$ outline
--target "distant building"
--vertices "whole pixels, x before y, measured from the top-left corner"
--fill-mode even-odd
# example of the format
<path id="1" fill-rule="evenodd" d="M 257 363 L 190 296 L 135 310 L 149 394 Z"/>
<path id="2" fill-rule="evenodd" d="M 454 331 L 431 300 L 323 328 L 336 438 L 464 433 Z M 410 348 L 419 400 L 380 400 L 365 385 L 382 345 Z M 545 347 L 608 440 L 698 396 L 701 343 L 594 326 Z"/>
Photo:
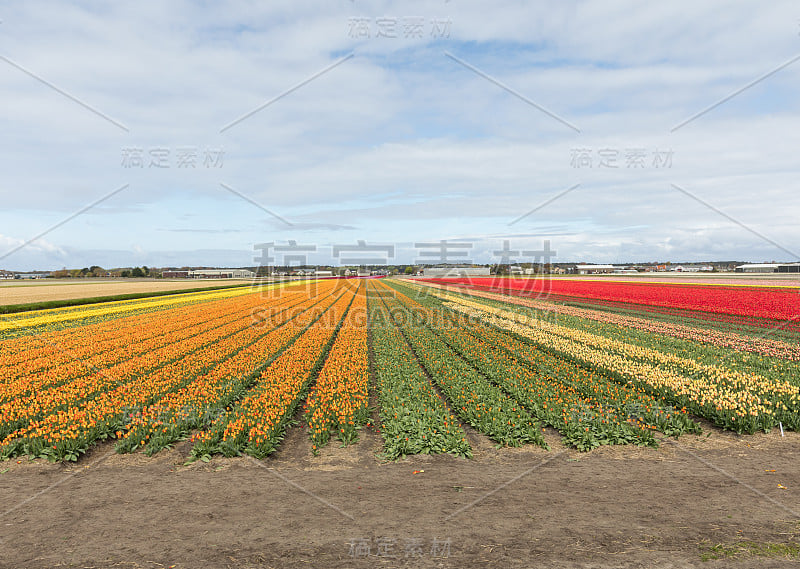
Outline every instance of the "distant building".
<path id="1" fill-rule="evenodd" d="M 606 274 L 614 272 L 614 270 L 617 268 L 612 265 L 594 265 L 580 264 L 576 266 L 576 272 L 579 274 Z"/>
<path id="2" fill-rule="evenodd" d="M 671 267 L 670 271 L 681 272 L 709 272 L 714 270 L 714 267 L 710 265 L 698 266 L 683 266 L 679 265 Z"/>
<path id="3" fill-rule="evenodd" d="M 14 276 L 15 279 L 39 279 L 48 277 L 51 274 L 47 273 L 15 273 Z"/>
<path id="4" fill-rule="evenodd" d="M 800 273 L 800 263 L 791 263 L 779 265 L 777 272 L 780 273 Z"/>
<path id="5" fill-rule="evenodd" d="M 763 263 L 759 264 L 746 264 L 737 266 L 735 269 L 736 272 L 751 273 L 773 273 L 778 271 L 780 264 L 774 263 Z"/>
<path id="6" fill-rule="evenodd" d="M 333 276 L 333 272 L 329 270 L 317 270 L 314 272 L 314 276 L 321 277 L 331 277 Z"/>
<path id="7" fill-rule="evenodd" d="M 185 271 L 162 271 L 162 278 L 189 278 L 189 272 L 191 272 L 187 270 Z"/>
<path id="8" fill-rule="evenodd" d="M 490 271 L 488 267 L 426 267 L 421 270 L 422 275 L 426 277 L 435 277 L 439 278 L 446 277 L 467 277 L 490 276 Z"/>
<path id="9" fill-rule="evenodd" d="M 196 270 L 188 271 L 188 277 L 197 279 L 234 278 L 254 278 L 256 274 L 251 271 L 242 269 L 215 269 L 211 270 Z"/>

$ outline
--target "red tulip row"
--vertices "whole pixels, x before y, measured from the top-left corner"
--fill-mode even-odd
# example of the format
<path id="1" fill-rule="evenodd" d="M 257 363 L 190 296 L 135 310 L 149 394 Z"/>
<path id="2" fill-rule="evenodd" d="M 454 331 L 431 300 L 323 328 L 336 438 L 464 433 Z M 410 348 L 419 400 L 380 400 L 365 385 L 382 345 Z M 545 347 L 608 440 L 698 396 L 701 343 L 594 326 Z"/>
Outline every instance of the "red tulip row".
<path id="1" fill-rule="evenodd" d="M 706 344 L 714 346 L 760 354 L 766 356 L 783 358 L 800 362 L 800 345 L 763 336 L 752 336 L 733 332 L 667 322 L 659 322 L 642 317 L 608 312 L 531 299 L 520 296 L 500 294 L 470 288 L 469 295 L 526 307 L 541 311 L 607 323 L 643 331 Z M 439 288 L 438 284 L 432 287 Z"/>
<path id="2" fill-rule="evenodd" d="M 706 312 L 749 316 L 784 321 L 800 317 L 800 295 L 796 289 L 780 288 L 660 283 L 612 282 L 590 280 L 539 278 L 534 279 L 492 278 L 479 277 L 466 279 L 456 278 L 429 279 L 431 283 L 457 284 L 511 292 L 535 297 L 552 294 L 609 301 L 683 309 Z"/>

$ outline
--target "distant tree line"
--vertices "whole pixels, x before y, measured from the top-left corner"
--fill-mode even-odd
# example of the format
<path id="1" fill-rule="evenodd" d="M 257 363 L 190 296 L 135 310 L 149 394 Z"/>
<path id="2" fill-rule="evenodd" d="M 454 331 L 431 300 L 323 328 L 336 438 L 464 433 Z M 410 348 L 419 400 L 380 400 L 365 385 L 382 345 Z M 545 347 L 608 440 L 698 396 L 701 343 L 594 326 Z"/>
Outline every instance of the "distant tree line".
<path id="1" fill-rule="evenodd" d="M 146 266 L 136 267 L 131 270 L 130 271 L 126 269 L 121 271 L 120 276 L 123 278 L 127 278 L 131 277 L 133 278 L 150 276 L 150 269 Z"/>

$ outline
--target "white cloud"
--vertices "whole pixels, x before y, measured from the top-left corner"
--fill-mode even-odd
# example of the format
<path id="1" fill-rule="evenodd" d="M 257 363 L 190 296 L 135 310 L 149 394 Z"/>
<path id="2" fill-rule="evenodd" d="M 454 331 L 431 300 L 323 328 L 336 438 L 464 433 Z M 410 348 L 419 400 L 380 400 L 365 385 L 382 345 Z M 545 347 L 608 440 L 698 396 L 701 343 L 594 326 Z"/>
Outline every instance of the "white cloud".
<path id="1" fill-rule="evenodd" d="M 792 2 L 683 2 L 648 4 L 633 2 L 498 2 L 487 17 L 485 2 L 399 2 L 340 1 L 328 3 L 288 2 L 258 6 L 247 3 L 202 6 L 191 2 L 96 5 L 37 2 L 4 7 L 0 53 L 127 127 L 127 132 L 1 60 L 0 87 L 5 92 L 0 149 L 0 222 L 6 251 L 126 183 L 131 187 L 47 235 L 55 250 L 27 247 L 0 261 L 0 266 L 21 269 L 96 264 L 119 265 L 146 258 L 149 264 L 201 264 L 208 251 L 245 251 L 236 259 L 248 259 L 253 243 L 291 238 L 325 244 L 362 239 L 396 243 L 455 237 L 477 239 L 488 252 L 490 236 L 556 230 L 560 257 L 591 260 L 722 258 L 755 260 L 787 257 L 785 252 L 672 188 L 674 182 L 754 230 L 789 248 L 799 241 L 797 198 L 800 62 L 778 72 L 671 134 L 670 128 L 790 59 L 799 51 L 797 7 Z M 574 148 L 616 149 L 620 156 L 618 169 L 572 168 L 569 157 Z M 125 147 L 168 149 L 171 168 L 124 168 L 120 162 Z M 220 168 L 176 167 L 178 147 L 225 149 Z M 625 149 L 673 150 L 672 168 L 624 168 Z M 445 56 L 446 50 L 580 128 L 580 134 Z M 355 56 L 221 134 L 219 129 L 351 53 Z M 222 181 L 295 224 L 288 229 L 249 203 L 220 188 Z M 509 229 L 508 222 L 577 182 L 582 186 Z M 425 38 L 402 38 L 402 20 L 418 16 L 426 21 Z M 369 19 L 372 38 L 355 40 L 347 34 L 352 16 Z M 397 18 L 400 38 L 374 38 L 380 17 Z M 450 39 L 430 38 L 431 19 L 450 20 Z"/>

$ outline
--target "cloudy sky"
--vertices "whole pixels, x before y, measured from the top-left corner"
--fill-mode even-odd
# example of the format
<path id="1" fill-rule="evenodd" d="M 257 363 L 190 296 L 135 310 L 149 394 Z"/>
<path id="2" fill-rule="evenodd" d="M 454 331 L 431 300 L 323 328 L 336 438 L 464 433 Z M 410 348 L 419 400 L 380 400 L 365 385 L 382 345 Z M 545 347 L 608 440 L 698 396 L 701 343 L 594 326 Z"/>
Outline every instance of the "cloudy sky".
<path id="1" fill-rule="evenodd" d="M 435 0 L 396 3 L 364 0 L 295 1 L 259 3 L 163 2 L 92 3 L 0 2 L 0 146 L 0 268 L 22 270 L 88 266 L 253 265 L 256 243 L 275 243 L 266 255 L 281 263 L 290 241 L 304 247 L 308 263 L 339 264 L 344 259 L 385 257 L 389 263 L 413 262 L 437 251 L 419 244 L 446 241 L 475 262 L 497 261 L 505 240 L 519 262 L 548 239 L 558 261 L 613 262 L 663 260 L 797 260 L 800 249 L 800 96 L 800 6 L 795 2 L 569 2 Z M 392 246 L 391 254 L 357 250 L 359 244 Z"/>

